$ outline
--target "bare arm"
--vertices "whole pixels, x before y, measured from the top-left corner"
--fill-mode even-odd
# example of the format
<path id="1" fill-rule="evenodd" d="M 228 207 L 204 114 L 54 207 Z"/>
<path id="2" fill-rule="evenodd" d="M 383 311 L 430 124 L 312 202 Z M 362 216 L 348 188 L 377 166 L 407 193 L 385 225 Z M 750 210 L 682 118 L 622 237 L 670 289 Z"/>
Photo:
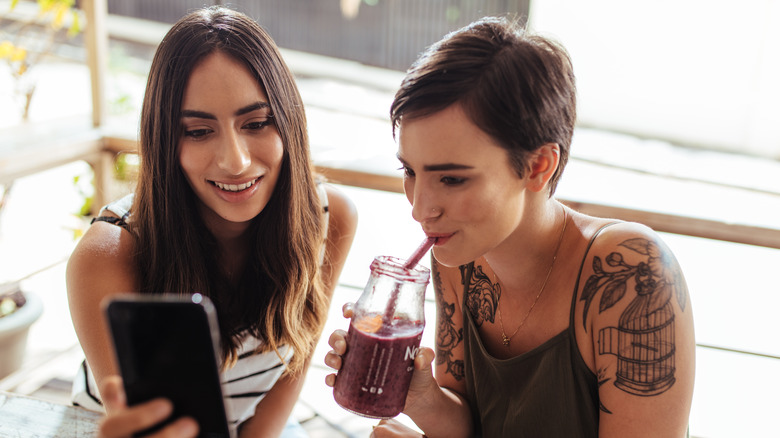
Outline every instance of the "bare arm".
<path id="1" fill-rule="evenodd" d="M 677 260 L 657 235 L 647 228 L 633 224 L 622 224 L 606 230 L 594 246 L 586 262 L 582 279 L 587 279 L 580 293 L 577 329 L 586 333 L 586 339 L 592 344 L 592 361 L 599 380 L 600 415 L 599 436 L 604 438 L 629 436 L 636 437 L 682 437 L 686 434 L 693 390 L 695 345 L 692 312 L 686 284 Z"/>
<path id="2" fill-rule="evenodd" d="M 436 353 L 435 380 L 430 377 L 430 368 L 431 358 L 426 356 L 431 350 L 424 350 L 415 361 L 415 372 L 404 412 L 431 438 L 469 436 L 473 435 L 473 426 L 470 408 L 462 395 L 465 391 L 463 364 L 463 323 L 459 296 L 460 274 L 459 269 L 443 267 L 431 256 L 432 279 L 437 305 L 436 332 Z"/>
<path id="3" fill-rule="evenodd" d="M 357 224 L 357 213 L 351 201 L 340 192 L 330 186 L 326 186 L 329 204 L 329 219 L 328 234 L 325 247 L 325 262 L 322 269 L 322 273 L 328 296 L 331 297 L 336 286 L 354 237 Z M 309 364 L 301 373 L 294 375 L 285 375 L 280 378 L 257 406 L 254 416 L 241 427 L 241 437 L 279 436 L 300 394 Z"/>
<path id="4" fill-rule="evenodd" d="M 285 426 L 300 393 L 304 382 L 307 367 L 296 375 L 283 375 L 255 408 L 255 414 L 243 424 L 240 430 L 240 437 L 256 437 L 279 436 Z"/>
<path id="5" fill-rule="evenodd" d="M 124 394 L 115 359 L 107 326 L 103 317 L 101 303 L 109 296 L 138 290 L 137 277 L 133 268 L 132 256 L 134 244 L 132 235 L 120 227 L 102 222 L 97 222 L 92 225 L 71 254 L 66 271 L 66 280 L 70 313 L 78 338 L 97 383 L 108 415 L 101 423 L 99 434 L 100 438 L 127 436 L 156 424 L 170 415 L 172 407 L 168 400 L 157 399 L 128 408 L 125 403 Z M 197 434 L 198 424 L 191 419 L 181 418 L 158 432 L 167 436 L 192 437 Z"/>
<path id="6" fill-rule="evenodd" d="M 323 278 L 330 297 L 337 285 L 340 274 L 343 269 L 348 253 L 354 239 L 357 225 L 357 211 L 351 200 L 333 186 L 326 185 L 329 205 L 329 219 L 328 234 L 325 248 L 325 262 L 322 269 Z"/>
<path id="7" fill-rule="evenodd" d="M 97 222 L 89 228 L 72 253 L 67 266 L 66 277 L 69 308 L 76 333 L 99 388 L 107 376 L 118 374 L 108 329 L 102 313 L 101 303 L 106 297 L 117 294 L 138 291 L 138 286 L 131 256 L 134 247 L 132 235 L 120 227 L 102 222 Z"/>

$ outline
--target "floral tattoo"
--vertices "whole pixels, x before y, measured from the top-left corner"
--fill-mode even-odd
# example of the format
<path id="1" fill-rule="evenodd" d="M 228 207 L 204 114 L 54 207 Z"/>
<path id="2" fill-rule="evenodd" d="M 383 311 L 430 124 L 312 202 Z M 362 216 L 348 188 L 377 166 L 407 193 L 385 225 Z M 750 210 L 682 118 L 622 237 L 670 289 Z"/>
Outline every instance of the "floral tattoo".
<path id="1" fill-rule="evenodd" d="M 456 330 L 453 318 L 455 311 L 455 304 L 446 302 L 443 297 L 442 290 L 442 283 L 437 263 L 433 260 L 432 265 L 432 271 L 437 307 L 437 318 L 438 324 L 436 336 L 436 365 L 446 365 L 446 372 L 450 374 L 458 381 L 464 378 L 465 373 L 463 360 L 455 360 L 453 350 L 463 341 L 463 329 L 461 328 Z"/>
<path id="2" fill-rule="evenodd" d="M 466 306 L 474 319 L 475 324 L 479 327 L 486 321 L 494 324 L 496 315 L 498 303 L 501 293 L 500 285 L 497 283 L 492 283 L 487 274 L 485 274 L 481 266 L 475 266 L 473 271 L 468 289 L 466 300 Z M 465 267 L 461 268 L 462 274 Z"/>
<path id="3" fill-rule="evenodd" d="M 585 302 L 583 310 L 583 325 L 587 332 L 586 319 L 592 302 L 599 291 L 603 291 L 599 303 L 599 314 L 611 308 L 625 296 L 629 284 L 633 284 L 636 295 L 620 316 L 618 327 L 607 327 L 600 330 L 598 340 L 600 355 L 611 354 L 618 356 L 617 369 L 614 385 L 621 390 L 640 396 L 653 396 L 667 391 L 675 383 L 675 313 L 671 303 L 674 296 L 680 308 L 684 313 L 687 300 L 687 288 L 679 267 L 671 252 L 644 238 L 632 238 L 624 241 L 618 245 L 646 257 L 635 265 L 627 264 L 622 253 L 616 251 L 609 254 L 605 260 L 610 269 L 604 266 L 600 257 L 594 256 L 592 264 L 593 273 L 586 282 L 580 300 Z"/>

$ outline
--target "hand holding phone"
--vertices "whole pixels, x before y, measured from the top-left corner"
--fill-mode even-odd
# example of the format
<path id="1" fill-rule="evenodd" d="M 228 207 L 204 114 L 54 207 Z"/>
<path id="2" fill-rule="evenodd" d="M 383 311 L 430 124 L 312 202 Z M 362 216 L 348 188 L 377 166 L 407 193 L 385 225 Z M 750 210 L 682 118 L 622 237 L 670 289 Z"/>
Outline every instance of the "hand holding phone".
<path id="1" fill-rule="evenodd" d="M 191 296 L 134 294 L 110 299 L 104 306 L 126 395 L 127 405 L 131 406 L 160 397 L 170 400 L 173 404 L 173 414 L 164 422 L 143 432 L 140 436 L 150 433 L 183 416 L 190 416 L 198 422 L 200 430 L 199 437 L 231 437 L 221 389 L 218 355 L 219 334 L 214 307 L 208 298 L 197 294 Z"/>
<path id="2" fill-rule="evenodd" d="M 109 414 L 101 421 L 98 438 L 124 438 L 135 435 L 140 435 L 140 431 L 145 431 L 154 427 L 169 418 L 173 410 L 173 406 L 171 402 L 165 399 L 158 399 L 130 407 L 126 405 L 123 385 L 121 377 L 116 374 L 103 379 L 100 385 L 100 393 L 103 404 Z M 158 431 L 162 436 L 186 438 L 198 437 L 198 423 L 192 417 L 181 417 L 171 423 L 166 422 L 166 426 Z"/>

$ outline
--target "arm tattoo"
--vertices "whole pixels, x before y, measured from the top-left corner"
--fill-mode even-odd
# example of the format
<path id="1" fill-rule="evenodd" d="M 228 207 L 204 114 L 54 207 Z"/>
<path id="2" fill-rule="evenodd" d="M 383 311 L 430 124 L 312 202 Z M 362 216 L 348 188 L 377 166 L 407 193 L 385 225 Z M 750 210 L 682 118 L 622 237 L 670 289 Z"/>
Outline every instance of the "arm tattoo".
<path id="1" fill-rule="evenodd" d="M 475 266 L 472 273 L 466 299 L 466 306 L 473 318 L 478 328 L 486 321 L 493 323 L 495 322 L 496 311 L 501 293 L 500 285 L 497 283 L 492 283 L 489 278 L 484 272 L 481 266 Z"/>
<path id="2" fill-rule="evenodd" d="M 602 368 L 598 370 L 598 386 L 599 388 L 604 384 L 608 382 L 612 378 L 606 377 L 606 368 Z M 606 408 L 601 400 L 599 400 L 599 409 L 605 413 L 612 414 L 610 410 Z"/>
<path id="3" fill-rule="evenodd" d="M 644 238 L 632 238 L 624 241 L 618 245 L 644 256 L 644 260 L 635 265 L 626 263 L 621 252 L 611 252 L 605 259 L 609 269 L 604 267 L 600 257 L 593 256 L 593 273 L 586 282 L 580 300 L 585 302 L 583 313 L 583 325 L 587 332 L 586 319 L 590 305 L 597 293 L 603 291 L 599 304 L 599 313 L 608 310 L 625 296 L 628 284 L 633 284 L 636 295 L 620 316 L 618 326 L 602 328 L 598 333 L 599 355 L 612 354 L 617 356 L 617 371 L 614 386 L 633 395 L 650 396 L 661 394 L 670 388 L 675 382 L 675 313 L 672 303 L 673 296 L 682 312 L 686 311 L 687 289 L 677 261 L 668 249 Z"/>
<path id="4" fill-rule="evenodd" d="M 437 306 L 437 320 L 438 322 L 436 344 L 436 366 L 446 364 L 446 372 L 452 375 L 455 379 L 459 381 L 464 378 L 464 365 L 463 360 L 453 360 L 453 350 L 462 342 L 463 336 L 463 329 L 461 328 L 456 330 L 453 318 L 455 311 L 455 304 L 446 302 L 443 297 L 443 293 L 441 276 L 435 261 L 432 261 L 432 270 L 435 294 Z"/>

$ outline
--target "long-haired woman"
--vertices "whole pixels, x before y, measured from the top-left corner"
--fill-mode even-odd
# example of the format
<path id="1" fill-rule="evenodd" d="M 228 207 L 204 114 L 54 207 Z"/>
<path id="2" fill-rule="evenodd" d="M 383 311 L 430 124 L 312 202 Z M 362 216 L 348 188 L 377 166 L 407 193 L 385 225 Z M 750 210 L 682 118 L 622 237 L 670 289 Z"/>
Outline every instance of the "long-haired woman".
<path id="1" fill-rule="evenodd" d="M 357 218 L 352 203 L 332 187 L 316 180 L 311 165 L 304 108 L 293 77 L 268 33 L 247 16 L 219 6 L 188 13 L 170 29 L 158 48 L 151 66 L 142 110 L 140 132 L 140 177 L 134 194 L 106 207 L 72 253 L 67 272 L 68 295 L 74 325 L 85 354 L 83 391 L 77 391 L 75 403 L 108 412 L 100 430 L 104 436 L 125 436 L 159 422 L 170 414 L 171 405 L 162 399 L 129 408 L 125 405 L 107 328 L 100 314 L 100 301 L 119 292 L 197 294 L 208 296 L 216 307 L 220 328 L 223 365 L 223 389 L 232 414 L 231 423 L 247 436 L 279 436 L 299 395 L 303 378 L 327 314 L 329 301 L 354 236 Z M 171 424 L 167 430 L 191 433 L 196 425 L 189 418 Z"/>

